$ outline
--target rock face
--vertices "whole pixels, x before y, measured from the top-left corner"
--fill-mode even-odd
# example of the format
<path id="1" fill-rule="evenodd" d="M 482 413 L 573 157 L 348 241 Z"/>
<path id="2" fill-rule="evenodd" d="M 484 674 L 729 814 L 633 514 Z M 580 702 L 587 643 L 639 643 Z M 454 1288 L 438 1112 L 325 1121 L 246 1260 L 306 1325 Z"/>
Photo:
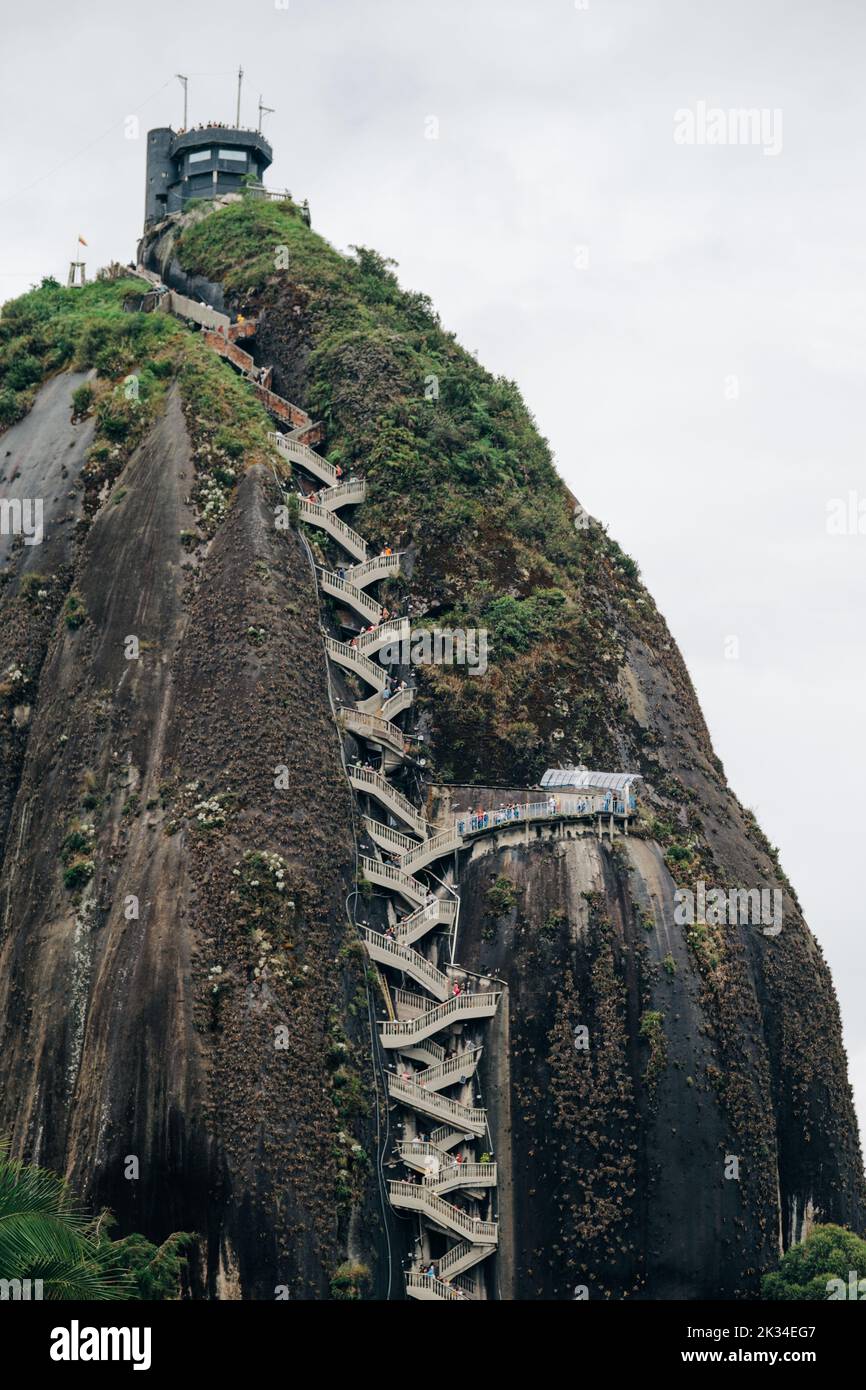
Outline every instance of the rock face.
<path id="1" fill-rule="evenodd" d="M 346 1088 L 364 1089 L 352 1068 L 350 1001 L 360 982 L 355 958 L 344 959 L 344 897 L 353 862 L 350 802 L 327 696 L 314 586 L 299 536 L 274 530 L 269 474 L 249 472 L 239 486 L 230 519 L 192 563 L 180 537 L 193 522 L 188 497 L 193 471 L 183 413 L 173 391 L 165 412 L 123 470 L 113 502 L 102 506 L 75 558 L 53 525 L 39 559 L 49 588 L 74 585 L 88 616 L 75 631 L 55 622 L 38 670 L 33 603 L 20 589 L 33 553 L 26 551 L 3 592 L 3 670 L 14 660 L 28 666 L 34 709 L 5 782 L 11 805 L 4 838 L 0 1017 L 4 1070 L 0 1131 L 11 1133 L 15 1152 L 65 1172 L 92 1205 L 110 1205 L 124 1230 L 198 1232 L 203 1239 L 190 1273 L 196 1295 L 273 1298 L 281 1285 L 294 1297 L 327 1297 L 354 1199 L 335 1197 L 342 1131 L 356 1122 L 334 1089 L 336 1055 Z M 74 482 L 88 430 L 56 423 L 58 398 L 68 418 L 72 381 L 60 378 L 4 443 L 14 461 L 54 449 Z M 72 826 L 85 838 L 94 873 L 78 894 L 63 885 L 64 844 Z M 282 900 L 276 897 L 277 870 L 260 855 L 279 855 Z M 129 637 L 137 638 L 139 656 L 128 659 Z"/>
<path id="2" fill-rule="evenodd" d="M 345 912 L 355 877 L 352 807 L 328 696 L 317 593 L 302 536 L 274 528 L 272 478 L 261 466 L 244 473 L 213 536 L 188 547 L 195 459 L 176 390 L 86 525 L 79 482 L 92 426 L 69 421 L 69 396 L 82 377 L 59 376 L 44 387 L 31 414 L 2 437 L 6 483 L 47 498 L 44 546 L 11 549 L 1 599 L 0 1040 L 4 1062 L 0 1122 L 18 1154 L 66 1172 L 92 1204 L 109 1204 L 124 1231 L 199 1233 L 189 1288 L 196 1297 L 323 1298 L 344 1259 L 372 1268 L 371 1293 L 387 1292 L 377 1187 L 376 1105 L 369 1025 L 378 1005 Z M 496 1284 L 505 1299 L 754 1296 L 761 1272 L 817 1218 L 862 1230 L 866 1213 L 862 1164 L 832 981 L 773 849 L 727 787 L 682 660 L 651 600 L 596 527 L 575 561 L 571 511 L 538 447 L 531 474 L 514 448 L 492 512 L 476 515 L 487 453 L 473 444 L 472 411 L 490 434 L 522 421 L 510 390 L 481 407 L 461 385 L 462 358 L 447 340 L 454 418 L 432 423 L 406 395 L 416 352 L 437 350 L 441 330 L 413 303 L 413 333 L 398 331 L 399 300 L 377 270 L 358 322 L 329 260 L 325 288 L 289 277 L 260 286 L 243 311 L 260 316 L 256 362 L 274 367 L 275 389 L 326 419 L 350 467 L 369 445 L 369 496 L 360 531 L 413 556 L 403 601 L 424 618 L 506 592 L 516 605 L 559 593 L 569 624 L 483 683 L 421 674 L 420 722 L 445 783 L 427 804 L 433 818 L 457 804 L 507 802 L 551 750 L 644 775 L 640 825 L 628 839 L 600 840 L 592 832 L 502 831 L 461 856 L 460 962 L 507 983 L 480 1073 L 498 1161 L 502 1240 Z M 778 936 L 749 925 L 678 924 L 674 890 L 706 885 L 782 891 L 785 917 Z M 424 474 L 415 449 L 423 431 L 436 456 L 463 450 L 447 483 L 470 519 L 452 549 L 432 541 L 431 487 L 411 492 L 401 480 Z M 173 283 L 232 309 L 240 303 L 162 234 L 146 252 Z M 501 521 L 519 490 L 523 531 L 513 535 Z M 321 347 L 330 319 L 347 325 L 345 343 Z M 532 527 L 541 490 L 547 508 L 536 550 Z M 84 620 L 70 626 L 62 605 L 71 593 Z M 274 233 L 265 227 L 265 260 L 272 266 Z M 375 453 L 383 419 L 391 433 Z"/>
<path id="3" fill-rule="evenodd" d="M 805 1116 L 797 1116 L 796 1131 L 778 1103 L 780 1058 L 766 1042 L 774 1002 L 763 982 L 766 954 L 781 947 L 746 929 L 737 935 L 740 971 L 735 1040 L 748 1053 L 736 1101 L 726 1095 L 731 1037 L 695 971 L 684 931 L 674 921 L 673 881 L 658 846 L 646 838 L 599 842 L 591 832 L 548 837 L 509 832 L 476 850 L 462 878 L 461 959 L 508 982 L 508 1005 L 487 1045 L 483 1090 L 491 1115 L 496 1154 L 512 1183 L 500 1187 L 501 1285 L 514 1298 L 570 1298 L 583 1286 L 590 1297 L 731 1298 L 754 1292 L 754 1272 L 773 1260 L 784 1226 L 787 1241 L 802 1235 L 802 1212 L 815 1204 L 830 1219 L 858 1220 L 856 1179 L 846 1187 L 844 1160 L 816 1133 L 823 1152 L 806 1178 L 797 1160 Z M 513 885 L 514 906 L 499 915 L 489 904 L 492 883 Z"/>

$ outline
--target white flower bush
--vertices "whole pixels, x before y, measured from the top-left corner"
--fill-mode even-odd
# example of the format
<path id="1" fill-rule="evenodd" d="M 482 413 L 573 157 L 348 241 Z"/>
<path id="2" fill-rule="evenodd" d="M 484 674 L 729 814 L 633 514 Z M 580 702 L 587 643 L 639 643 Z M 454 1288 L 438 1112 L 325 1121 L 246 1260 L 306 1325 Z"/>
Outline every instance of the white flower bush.
<path id="1" fill-rule="evenodd" d="M 226 812 L 218 797 L 213 797 L 196 803 L 193 808 L 193 814 L 199 827 L 203 829 L 209 829 L 224 825 L 226 818 Z"/>
<path id="2" fill-rule="evenodd" d="M 264 851 L 250 851 L 245 854 L 243 863 L 245 867 L 254 869 L 261 877 L 249 880 L 249 887 L 259 887 L 263 881 L 266 887 L 275 889 L 279 892 L 284 892 L 287 867 L 285 862 L 280 855 Z M 239 876 L 241 872 L 240 867 L 232 871 Z M 291 902 L 287 905 L 293 908 L 295 903 Z"/>

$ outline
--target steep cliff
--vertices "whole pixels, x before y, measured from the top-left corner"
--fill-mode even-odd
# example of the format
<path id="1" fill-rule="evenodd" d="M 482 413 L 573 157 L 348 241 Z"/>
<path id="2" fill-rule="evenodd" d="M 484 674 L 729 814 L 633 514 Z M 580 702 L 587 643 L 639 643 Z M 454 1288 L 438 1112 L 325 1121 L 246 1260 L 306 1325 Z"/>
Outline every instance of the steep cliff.
<path id="1" fill-rule="evenodd" d="M 326 691 L 314 585 L 301 540 L 273 527 L 274 478 L 261 464 L 241 473 L 221 523 L 206 509 L 216 472 L 231 470 L 233 438 L 214 443 L 213 416 L 198 429 L 210 364 L 173 361 L 174 337 L 167 329 L 166 356 L 182 377 L 153 403 L 139 443 L 118 451 L 113 481 L 86 522 L 87 470 L 102 464 L 93 436 L 105 418 L 72 424 L 72 390 L 85 378 L 61 373 L 40 391 L 31 413 L 3 437 L 7 465 L 23 495 L 46 496 L 43 546 L 16 546 L 4 573 L 1 669 L 23 671 L 4 699 L 6 821 L 1 914 L 0 1011 L 4 1079 L 0 1128 L 13 1136 L 15 1152 L 66 1173 L 92 1204 L 109 1204 L 124 1230 L 195 1230 L 203 1240 L 190 1272 L 193 1293 L 224 1297 L 327 1297 L 352 1225 L 354 1244 L 363 1246 L 369 1172 L 369 1046 L 363 973 L 345 927 L 345 883 L 354 870 L 350 804 Z M 44 490 L 62 473 L 55 500 Z"/>
<path id="2" fill-rule="evenodd" d="M 863 1172 L 832 981 L 773 849 L 727 787 L 682 660 L 633 563 L 565 490 L 514 384 L 493 379 L 443 331 L 428 302 L 400 290 L 386 261 L 366 250 L 344 259 L 305 226 L 293 205 L 245 202 L 157 227 L 141 254 L 168 282 L 258 320 L 255 360 L 274 367 L 274 388 L 324 422 L 327 457 L 365 473 L 368 499 L 355 522 L 372 543 L 407 551 L 412 571 L 385 591 L 420 623 L 486 628 L 493 644 L 488 675 L 421 666 L 417 731 L 425 736 L 433 812 L 477 800 L 495 806 L 563 759 L 639 771 L 645 780 L 638 833 L 609 845 L 581 832 L 502 832 L 461 857 L 460 959 L 501 977 L 509 987 L 484 1055 L 484 1086 L 501 1174 L 499 1288 L 504 1298 L 709 1297 L 743 1295 L 813 1216 L 863 1228 Z M 173 323 L 118 359 L 87 338 L 58 363 L 95 371 L 100 391 L 151 358 L 168 362 L 127 445 L 104 457 L 105 401 L 97 401 L 97 425 L 61 419 L 77 376 L 54 377 L 3 441 L 10 469 L 43 455 L 68 488 L 41 554 L 16 549 L 5 582 L 2 667 L 24 670 L 5 695 L 3 788 L 6 799 L 0 1010 L 7 1087 L 0 1118 L 20 1153 L 60 1167 L 132 1225 L 156 1237 L 177 1226 L 205 1236 L 192 1284 L 196 1294 L 322 1297 L 345 1256 L 371 1265 L 373 1293 L 385 1290 L 375 1217 L 376 1106 L 368 1028 L 371 988 L 345 920 L 354 874 L 351 810 L 327 694 L 316 591 L 301 537 L 273 528 L 274 487 L 263 421 L 226 364 L 205 365 L 197 338 Z M 674 922 L 673 889 L 697 883 L 783 890 L 786 915 L 777 937 L 745 926 L 687 928 Z M 38 362 L 66 301 L 52 289 L 38 324 L 19 311 L 7 342 L 35 335 L 29 354 Z M 138 1182 L 123 1177 L 126 1155 L 141 1159 Z M 277 765 L 289 768 L 289 789 L 274 787 Z M 288 1049 L 273 1046 L 278 1024 L 287 1025 Z M 140 658 L 127 659 L 128 636 L 139 636 Z"/>

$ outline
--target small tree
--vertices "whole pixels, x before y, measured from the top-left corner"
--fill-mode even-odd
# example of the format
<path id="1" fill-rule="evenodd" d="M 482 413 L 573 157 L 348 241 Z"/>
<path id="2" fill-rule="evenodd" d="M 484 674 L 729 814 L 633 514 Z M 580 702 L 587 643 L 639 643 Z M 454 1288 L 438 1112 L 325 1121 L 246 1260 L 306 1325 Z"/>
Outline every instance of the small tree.
<path id="1" fill-rule="evenodd" d="M 115 1225 L 115 1217 L 105 1212 L 99 1226 L 100 1236 L 96 1254 L 103 1269 L 114 1274 L 125 1283 L 131 1283 L 130 1298 L 143 1301 L 175 1300 L 179 1297 L 180 1279 L 186 1263 L 185 1250 L 196 1241 L 193 1234 L 181 1232 L 172 1233 L 161 1245 L 157 1245 L 136 1232 L 120 1239 L 109 1239 L 108 1231 Z"/>
<path id="2" fill-rule="evenodd" d="M 783 1257 L 777 1270 L 765 1275 L 762 1280 L 762 1297 L 768 1300 L 823 1300 L 848 1297 L 849 1279 L 852 1274 L 859 1280 L 866 1280 L 866 1241 L 851 1231 L 834 1224 L 817 1225 L 805 1241 L 790 1248 Z"/>

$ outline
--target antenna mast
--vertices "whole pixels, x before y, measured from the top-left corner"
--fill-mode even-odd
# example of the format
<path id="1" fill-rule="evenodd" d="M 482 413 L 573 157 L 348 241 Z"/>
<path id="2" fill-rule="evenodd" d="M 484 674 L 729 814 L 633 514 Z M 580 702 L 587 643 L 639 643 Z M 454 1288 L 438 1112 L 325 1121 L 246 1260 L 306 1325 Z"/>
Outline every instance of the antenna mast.
<path id="1" fill-rule="evenodd" d="M 239 65 L 238 74 L 237 104 L 236 119 L 236 128 L 240 128 L 240 117 L 241 95 L 243 72 L 243 67 Z"/>
<path id="2" fill-rule="evenodd" d="M 259 118 L 258 123 L 258 133 L 262 133 L 262 124 L 263 114 L 273 114 L 276 108 L 269 108 L 263 105 L 261 93 L 260 95 L 258 105 Z"/>
<path id="3" fill-rule="evenodd" d="M 184 95 L 183 118 L 183 128 L 185 131 L 188 127 L 188 77 L 180 74 L 175 74 L 183 86 Z"/>

